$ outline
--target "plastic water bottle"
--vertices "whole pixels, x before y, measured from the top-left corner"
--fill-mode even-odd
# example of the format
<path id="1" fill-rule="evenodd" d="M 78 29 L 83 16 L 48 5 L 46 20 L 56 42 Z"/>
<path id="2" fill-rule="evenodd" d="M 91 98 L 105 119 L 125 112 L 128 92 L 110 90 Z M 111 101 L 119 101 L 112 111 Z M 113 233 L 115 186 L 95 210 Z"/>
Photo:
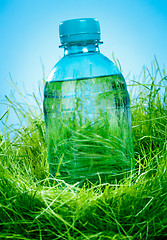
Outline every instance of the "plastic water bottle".
<path id="1" fill-rule="evenodd" d="M 69 183 L 82 182 L 87 179 L 93 182 L 109 182 L 111 179 L 120 177 L 122 173 L 129 171 L 133 168 L 133 148 L 131 124 L 130 109 L 130 101 L 129 96 L 124 78 L 114 63 L 102 54 L 100 53 L 99 46 L 102 42 L 100 40 L 100 25 L 96 18 L 83 18 L 81 19 L 75 19 L 64 21 L 59 25 L 59 29 L 61 45 L 60 47 L 64 48 L 64 55 L 53 68 L 46 82 L 44 93 L 44 112 L 46 128 L 47 146 L 48 150 L 49 170 L 52 176 L 63 180 Z"/>

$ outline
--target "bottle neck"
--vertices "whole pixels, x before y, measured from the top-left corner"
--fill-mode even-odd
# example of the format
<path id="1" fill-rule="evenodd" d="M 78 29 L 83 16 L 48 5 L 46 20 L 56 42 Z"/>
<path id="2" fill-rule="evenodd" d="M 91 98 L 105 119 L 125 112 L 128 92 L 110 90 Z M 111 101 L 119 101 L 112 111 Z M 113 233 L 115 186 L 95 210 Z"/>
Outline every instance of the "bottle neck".
<path id="1" fill-rule="evenodd" d="M 70 45 L 66 45 L 62 46 L 64 47 L 64 56 L 75 54 L 84 53 L 94 53 L 92 52 L 96 53 L 100 52 L 99 47 L 97 43 L 93 43 L 85 44 L 76 43 L 74 46 L 74 44 L 72 45 L 68 44 Z"/>

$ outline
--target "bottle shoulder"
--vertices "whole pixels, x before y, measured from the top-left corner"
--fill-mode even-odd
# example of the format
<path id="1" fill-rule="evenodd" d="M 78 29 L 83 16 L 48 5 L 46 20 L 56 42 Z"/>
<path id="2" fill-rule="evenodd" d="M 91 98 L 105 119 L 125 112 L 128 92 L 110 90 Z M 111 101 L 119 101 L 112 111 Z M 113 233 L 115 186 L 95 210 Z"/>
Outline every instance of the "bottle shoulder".
<path id="1" fill-rule="evenodd" d="M 68 55 L 61 58 L 56 64 L 53 68 L 47 80 L 48 81 L 62 81 L 76 79 L 91 78 L 95 77 L 113 75 L 117 74 L 121 74 L 119 70 L 115 64 L 108 58 L 101 53 L 84 53 L 86 54 L 81 53 L 83 54 L 78 54 Z"/>

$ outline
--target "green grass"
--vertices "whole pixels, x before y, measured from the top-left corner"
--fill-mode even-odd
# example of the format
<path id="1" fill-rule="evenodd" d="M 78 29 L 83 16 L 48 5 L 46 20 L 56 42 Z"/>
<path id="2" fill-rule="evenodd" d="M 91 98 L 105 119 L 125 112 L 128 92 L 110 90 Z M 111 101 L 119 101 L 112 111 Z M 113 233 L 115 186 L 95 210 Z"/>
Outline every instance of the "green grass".
<path id="1" fill-rule="evenodd" d="M 99 173 L 101 183 L 111 181 L 116 175 L 122 177 L 122 172 L 129 171 L 133 168 L 133 152 L 131 128 L 129 124 L 129 107 L 123 114 L 125 106 L 129 101 L 129 97 L 125 88 L 125 81 L 121 74 L 109 76 L 76 81 L 52 82 L 46 84 L 44 95 L 45 96 L 44 105 L 46 127 L 46 139 L 48 152 L 49 170 L 52 175 L 69 183 L 74 183 L 78 181 L 82 184 L 87 178 L 94 183 L 99 181 Z"/>
<path id="2" fill-rule="evenodd" d="M 167 240 L 167 234 L 167 135 L 167 121 L 166 92 L 163 94 L 163 84 L 166 85 L 167 79 L 165 70 L 160 70 L 156 58 L 150 71 L 145 67 L 140 78 L 140 83 L 134 79 L 133 84 L 134 96 L 131 109 L 135 158 L 135 172 L 118 182 L 116 180 L 106 184 L 94 184 L 88 183 L 80 189 L 77 184 L 70 185 L 60 180 L 52 179 L 53 183 L 51 186 L 49 177 L 45 133 L 45 128 L 42 111 L 40 107 L 41 103 L 33 94 L 33 96 L 39 109 L 38 112 L 31 107 L 23 96 L 25 104 L 21 104 L 16 100 L 11 98 L 7 98 L 9 108 L 0 119 L 4 123 L 5 127 L 0 136 L 0 239 L 48 239 L 60 239 L 79 240 L 84 239 L 101 240 L 112 239 L 114 240 L 131 239 L 142 240 L 148 239 Z M 15 111 L 20 122 L 19 126 L 8 126 L 7 119 L 11 108 Z M 15 88 L 17 87 L 12 83 Z"/>

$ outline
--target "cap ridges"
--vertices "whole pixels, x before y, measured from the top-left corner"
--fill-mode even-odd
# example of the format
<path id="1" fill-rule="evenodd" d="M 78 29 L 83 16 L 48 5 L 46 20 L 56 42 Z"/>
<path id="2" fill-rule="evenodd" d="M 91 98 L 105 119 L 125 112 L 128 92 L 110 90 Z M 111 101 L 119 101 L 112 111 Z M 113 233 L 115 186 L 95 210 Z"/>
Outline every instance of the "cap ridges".
<path id="1" fill-rule="evenodd" d="M 79 18 L 77 19 L 73 19 L 64 21 L 60 23 L 59 28 L 59 32 L 61 44 L 76 43 L 74 42 L 83 41 L 95 41 L 100 42 L 100 25 L 98 20 L 94 18 Z"/>

